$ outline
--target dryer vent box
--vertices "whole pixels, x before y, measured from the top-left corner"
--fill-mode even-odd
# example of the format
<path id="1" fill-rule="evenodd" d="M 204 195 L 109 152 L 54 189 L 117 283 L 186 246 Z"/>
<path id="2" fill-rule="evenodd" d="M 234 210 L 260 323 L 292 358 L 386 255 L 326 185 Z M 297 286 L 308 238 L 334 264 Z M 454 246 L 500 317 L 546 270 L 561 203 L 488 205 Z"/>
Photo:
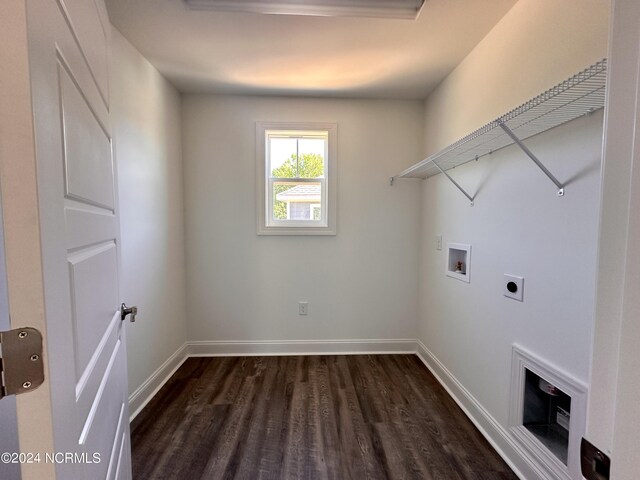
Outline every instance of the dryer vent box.
<path id="1" fill-rule="evenodd" d="M 523 300 L 524 278 L 520 276 L 516 276 L 507 274 L 504 274 L 503 285 L 503 295 L 509 298 L 511 298 L 522 302 Z"/>

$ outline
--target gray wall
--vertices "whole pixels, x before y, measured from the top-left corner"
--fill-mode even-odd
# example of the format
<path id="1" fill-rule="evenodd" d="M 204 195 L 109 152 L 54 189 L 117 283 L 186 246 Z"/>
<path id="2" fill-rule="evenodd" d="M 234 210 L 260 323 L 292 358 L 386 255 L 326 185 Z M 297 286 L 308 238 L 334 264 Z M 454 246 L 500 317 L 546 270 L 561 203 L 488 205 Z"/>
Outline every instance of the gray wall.
<path id="1" fill-rule="evenodd" d="M 140 308 L 137 323 L 127 323 L 127 342 L 129 373 L 129 390 L 131 394 L 186 342 L 185 273 L 183 193 L 180 127 L 180 96 L 176 89 L 145 59 L 131 45 L 117 30 L 113 29 L 113 116 L 115 157 L 117 162 L 121 229 L 121 279 L 122 299 L 129 305 L 136 305 Z"/>
<path id="2" fill-rule="evenodd" d="M 474 206 L 441 175 L 427 179 L 422 188 L 422 208 L 419 340 L 452 378 L 448 380 L 473 408 L 472 414 L 520 467 L 516 452 L 505 445 L 510 397 L 512 344 L 517 343 L 584 384 L 588 384 L 593 336 L 603 113 L 599 112 L 525 141 L 529 147 L 562 182 L 569 181 L 564 198 L 556 197 L 556 188 L 518 148 L 513 146 L 456 169 L 451 175 L 477 197 Z M 606 56 L 608 30 L 609 2 L 605 0 L 520 0 L 452 73 L 431 94 L 425 104 L 425 153 L 431 154 Z M 471 281 L 470 285 L 445 276 L 445 250 L 447 241 L 472 244 Z M 525 276 L 523 303 L 502 297 L 502 282 L 504 273 Z M 444 250 L 435 249 L 435 235 L 443 235 Z M 584 418 L 586 412 L 571 412 Z"/>
<path id="3" fill-rule="evenodd" d="M 195 340 L 293 340 L 414 339 L 416 334 L 418 265 L 419 184 L 409 181 L 389 186 L 389 178 L 421 157 L 423 102 L 198 95 L 183 95 L 183 139 L 185 163 L 189 338 Z M 336 236 L 256 236 L 255 121 L 338 122 L 338 232 Z M 302 300 L 309 301 L 309 316 L 299 316 L 297 303 Z"/>

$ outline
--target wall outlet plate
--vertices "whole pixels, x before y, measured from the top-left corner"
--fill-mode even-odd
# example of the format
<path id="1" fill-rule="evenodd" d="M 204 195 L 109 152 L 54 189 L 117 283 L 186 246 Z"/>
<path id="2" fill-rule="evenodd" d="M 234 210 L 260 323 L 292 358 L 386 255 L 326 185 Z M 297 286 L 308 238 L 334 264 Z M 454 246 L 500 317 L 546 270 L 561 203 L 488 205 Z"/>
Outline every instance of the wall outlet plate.
<path id="1" fill-rule="evenodd" d="M 507 274 L 504 274 L 503 285 L 503 295 L 510 298 L 523 302 L 524 278 L 520 276 L 516 276 Z"/>

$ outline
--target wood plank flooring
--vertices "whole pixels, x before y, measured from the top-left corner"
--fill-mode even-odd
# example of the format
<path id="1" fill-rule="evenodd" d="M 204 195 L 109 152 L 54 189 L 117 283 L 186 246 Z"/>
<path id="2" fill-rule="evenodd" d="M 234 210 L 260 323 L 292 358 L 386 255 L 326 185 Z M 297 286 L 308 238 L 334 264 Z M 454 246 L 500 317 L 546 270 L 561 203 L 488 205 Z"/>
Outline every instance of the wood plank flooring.
<path id="1" fill-rule="evenodd" d="M 500 458 L 415 355 L 331 356 L 189 358 L 132 423 L 133 472 L 135 480 L 264 479 L 405 479 L 480 480 L 517 478 Z"/>

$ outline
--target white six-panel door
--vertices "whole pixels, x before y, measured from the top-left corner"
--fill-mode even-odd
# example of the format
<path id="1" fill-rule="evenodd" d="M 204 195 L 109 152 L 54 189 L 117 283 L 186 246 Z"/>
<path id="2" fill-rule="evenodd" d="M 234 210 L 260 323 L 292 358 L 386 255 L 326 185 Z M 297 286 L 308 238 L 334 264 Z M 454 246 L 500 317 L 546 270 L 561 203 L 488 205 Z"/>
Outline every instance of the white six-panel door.
<path id="1" fill-rule="evenodd" d="M 109 85 L 109 24 L 103 0 L 26 0 L 30 75 L 32 93 L 37 183 L 41 245 L 49 387 L 51 391 L 51 413 L 54 453 L 76 453 L 74 460 L 55 463 L 56 479 L 130 479 L 130 468 L 125 337 L 119 310 L 119 229 L 115 166 L 112 154 Z"/>

